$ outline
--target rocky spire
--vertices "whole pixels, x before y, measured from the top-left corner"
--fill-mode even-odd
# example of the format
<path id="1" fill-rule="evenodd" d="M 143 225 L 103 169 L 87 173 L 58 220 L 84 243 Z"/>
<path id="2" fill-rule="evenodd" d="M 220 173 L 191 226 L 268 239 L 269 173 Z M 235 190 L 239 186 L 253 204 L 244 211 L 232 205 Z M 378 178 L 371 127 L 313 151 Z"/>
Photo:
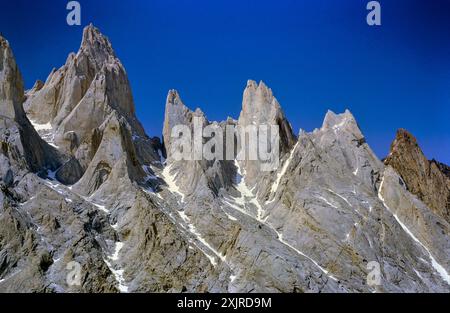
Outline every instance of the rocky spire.
<path id="1" fill-rule="evenodd" d="M 271 89 L 267 87 L 263 81 L 258 84 L 252 80 L 248 80 L 247 85 L 243 93 L 242 108 L 238 122 L 239 126 L 255 125 L 266 124 L 279 126 L 280 142 L 280 151 L 284 153 L 290 150 L 297 140 L 293 132 L 290 124 L 287 120 L 281 107 L 276 98 L 275 98 Z"/>
<path id="2" fill-rule="evenodd" d="M 276 170 L 264 173 L 256 163 L 200 160 L 184 161 L 169 160 L 164 168 L 152 142 L 144 133 L 131 108 L 132 98 L 124 69 L 112 52 L 109 42 L 93 26 L 86 28 L 80 53 L 70 54 L 64 67 L 52 72 L 44 85 L 38 83 L 29 93 L 30 109 L 52 125 L 35 125 L 59 136 L 59 150 L 67 150 L 70 159 L 61 166 L 49 167 L 56 175 L 34 175 L 28 168 L 37 169 L 48 160 L 55 160 L 22 111 L 23 85 L 10 50 L 2 48 L 0 56 L 0 292 L 277 292 L 449 292 L 449 224 L 406 190 L 405 183 L 390 166 L 384 167 L 371 151 L 349 110 L 342 114 L 327 113 L 322 128 L 311 133 L 302 132 L 296 144 L 291 128 L 272 92 L 265 84 L 248 81 L 239 122 L 242 126 L 275 123 L 279 126 L 284 153 Z M 444 185 L 433 178 L 433 164 L 426 161 L 412 136 L 401 133 L 387 162 L 397 163 L 399 172 L 426 187 Z M 167 98 L 164 131 L 166 145 L 170 145 L 170 131 L 176 123 L 191 126 L 194 117 L 206 118 L 201 110 L 190 111 L 183 103 L 178 93 L 172 89 Z M 67 287 L 65 269 L 75 259 L 86 273 L 80 287 Z M 376 259 L 386 270 L 379 286 L 367 285 L 367 263 Z M 217 126 L 236 125 L 236 121 L 228 119 Z M 429 186 L 430 176 L 436 183 Z M 447 167 L 439 165 L 445 173 Z"/>
<path id="3" fill-rule="evenodd" d="M 110 61 L 116 58 L 116 56 L 109 39 L 100 32 L 99 29 L 90 24 L 84 28 L 82 40 L 80 48 L 78 54 L 84 53 L 89 56 L 91 60 L 94 60 L 97 66 L 97 70 L 100 70 L 104 63 L 105 62 Z"/>
<path id="4" fill-rule="evenodd" d="M 330 110 L 328 110 L 325 116 L 322 126 L 322 130 L 333 130 L 335 133 L 339 130 L 344 130 L 348 132 L 357 137 L 364 138 L 354 116 L 352 114 L 347 108 L 344 113 L 337 114 Z"/>
<path id="5" fill-rule="evenodd" d="M 163 129 L 163 135 L 164 145 L 166 152 L 169 156 L 170 151 L 171 134 L 172 128 L 176 125 L 190 125 L 191 120 L 193 112 L 187 107 L 183 103 L 179 94 L 176 90 L 169 90 L 166 100 L 165 115 Z"/>
<path id="6" fill-rule="evenodd" d="M 398 129 L 396 137 L 391 146 L 390 152 L 384 163 L 393 167 L 402 178 L 409 190 L 417 196 L 436 213 L 450 222 L 450 178 L 441 169 L 445 169 L 445 166 L 440 165 L 435 161 L 429 161 L 423 153 L 415 137 L 405 129 Z"/>
<path id="7" fill-rule="evenodd" d="M 1 122 L 0 129 L 0 134 L 4 156 L 10 159 L 6 163 L 2 162 L 1 172 L 8 171 L 12 169 L 17 175 L 17 171 L 22 170 L 24 163 L 31 171 L 37 171 L 43 168 L 47 168 L 54 169 L 60 163 L 58 154 L 46 144 L 39 136 L 30 123 L 23 109 L 23 102 L 25 98 L 22 78 L 11 49 L 7 40 L 0 36 L 0 118 Z M 6 164 L 9 165 L 4 168 L 2 166 Z"/>
<path id="8" fill-rule="evenodd" d="M 16 121 L 20 121 L 24 119 L 25 114 L 23 110 L 22 104 L 24 100 L 24 91 L 22 78 L 19 70 L 8 42 L 6 39 L 0 36 L 0 115 L 12 119 Z"/>
<path id="9" fill-rule="evenodd" d="M 237 124 L 242 129 L 251 125 L 257 126 L 262 125 L 268 125 L 266 126 L 277 125 L 279 128 L 279 154 L 275 157 L 280 160 L 291 151 L 297 140 L 293 132 L 290 124 L 286 118 L 280 105 L 274 96 L 272 90 L 265 85 L 262 81 L 258 84 L 252 80 L 248 80 L 246 87 L 243 93 L 242 108 Z M 264 162 L 257 160 L 249 160 L 246 155 L 244 160 L 240 162 L 241 170 L 245 171 L 246 175 L 245 179 L 248 185 L 252 187 L 259 182 L 261 182 L 262 168 Z M 238 147 L 239 151 L 243 147 Z"/>
<path id="10" fill-rule="evenodd" d="M 116 111 L 128 121 L 132 128 L 132 133 L 145 138 L 144 129 L 135 117 L 135 108 L 130 85 L 124 67 L 116 56 L 109 40 L 96 28 L 92 24 L 84 28 L 81 45 L 78 52 L 69 54 L 65 65 L 57 70 L 53 70 L 44 85 L 39 88 L 34 88 L 29 92 L 25 107 L 30 118 L 40 124 L 50 123 L 53 128 L 55 142 L 64 152 L 74 154 L 82 142 L 89 141 L 92 131 L 103 123 L 110 114 L 112 110 Z"/>

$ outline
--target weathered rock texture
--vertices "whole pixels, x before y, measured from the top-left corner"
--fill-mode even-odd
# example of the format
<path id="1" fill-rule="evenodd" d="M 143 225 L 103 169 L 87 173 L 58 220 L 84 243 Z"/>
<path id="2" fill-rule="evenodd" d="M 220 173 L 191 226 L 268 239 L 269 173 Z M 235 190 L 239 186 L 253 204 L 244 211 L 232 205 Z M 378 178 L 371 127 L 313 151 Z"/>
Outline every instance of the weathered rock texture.
<path id="1" fill-rule="evenodd" d="M 51 73 L 46 82 L 37 82 L 24 97 L 22 80 L 8 43 L 0 38 L 0 134 L 1 138 L 0 163 L 0 292 L 450 292 L 450 263 L 449 224 L 443 212 L 440 181 L 448 183 L 448 168 L 436 162 L 428 162 L 415 145 L 399 137 L 385 166 L 372 152 L 350 111 L 339 114 L 328 111 L 321 128 L 308 133 L 302 131 L 297 138 L 273 93 L 263 82 L 248 81 L 243 94 L 242 109 L 238 120 L 210 121 L 200 109 L 190 110 L 175 90 L 168 91 L 162 141 L 148 137 L 136 117 L 130 86 L 124 69 L 107 38 L 91 25 L 85 28 L 80 50 L 69 55 L 65 65 Z M 236 159 L 236 149 L 227 160 L 176 160 L 173 154 L 178 145 L 170 135 L 175 125 L 185 125 L 192 133 L 196 117 L 203 125 L 225 130 L 227 126 L 278 125 L 280 137 L 280 165 L 271 171 L 264 171 L 259 161 Z M 374 261 L 380 266 L 380 282 L 374 286 L 366 280 Z M 80 269 L 79 284 L 70 283 L 72 270 L 77 263 Z"/>
<path id="2" fill-rule="evenodd" d="M 450 222 L 450 178 L 447 166 L 434 160 L 429 161 L 424 155 L 417 142 L 416 138 L 404 129 L 400 129 L 397 133 L 396 137 L 391 146 L 391 150 L 384 163 L 393 167 L 401 177 L 406 184 L 409 191 L 417 196 L 430 208 L 437 214 L 444 218 L 448 222 Z"/>
<path id="3" fill-rule="evenodd" d="M 27 99 L 24 105 L 28 115 L 37 125 L 50 125 L 53 143 L 62 151 L 73 156 L 78 160 L 83 171 L 87 170 L 89 164 L 95 155 L 103 137 L 104 123 L 108 120 L 114 123 L 117 118 L 123 119 L 122 127 L 129 128 L 130 141 L 140 142 L 136 157 L 143 163 L 149 162 L 160 159 L 150 139 L 146 135 L 135 115 L 135 109 L 130 87 L 125 70 L 120 61 L 116 56 L 108 39 L 91 25 L 84 29 L 82 42 L 78 52 L 70 54 L 64 66 L 57 70 L 53 70 L 44 84 L 37 82 L 33 88 L 27 94 Z"/>
<path id="4" fill-rule="evenodd" d="M 46 167 L 53 168 L 59 164 L 59 157 L 56 151 L 47 145 L 39 136 L 31 124 L 24 112 L 22 105 L 24 98 L 23 82 L 8 41 L 0 36 L 0 130 L 2 145 L 2 156 L 7 158 L 18 167 L 25 167 L 34 172 Z"/>

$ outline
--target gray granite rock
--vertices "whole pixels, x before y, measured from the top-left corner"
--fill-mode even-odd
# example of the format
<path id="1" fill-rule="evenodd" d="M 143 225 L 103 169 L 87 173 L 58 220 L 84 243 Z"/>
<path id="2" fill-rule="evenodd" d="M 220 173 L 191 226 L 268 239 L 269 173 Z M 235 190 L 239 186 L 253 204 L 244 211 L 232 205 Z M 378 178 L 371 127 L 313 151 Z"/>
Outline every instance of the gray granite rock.
<path id="1" fill-rule="evenodd" d="M 390 166 L 386 166 L 374 155 L 350 111 L 326 114 L 322 127 L 309 133 L 301 131 L 297 139 L 274 94 L 264 83 L 248 82 L 243 94 L 242 109 L 238 120 L 210 121 L 200 109 L 190 110 L 175 90 L 168 91 L 162 141 L 147 136 L 137 118 L 126 72 L 107 38 L 91 25 L 85 28 L 80 49 L 76 54 L 70 54 L 64 66 L 52 71 L 45 83 L 39 82 L 24 96 L 20 74 L 7 41 L 1 38 L 0 87 L 0 292 L 449 292 L 449 223 L 409 190 L 401 176 Z M 280 129 L 280 166 L 270 172 L 262 171 L 258 160 L 175 160 L 172 154 L 175 141 L 169 136 L 174 125 L 186 125 L 192 131 L 194 118 L 199 118 L 202 124 L 217 127 L 274 124 Z M 375 261 L 380 267 L 380 284 L 368 284 L 369 267 Z M 80 266 L 80 285 L 67 284 L 74 263 Z"/>

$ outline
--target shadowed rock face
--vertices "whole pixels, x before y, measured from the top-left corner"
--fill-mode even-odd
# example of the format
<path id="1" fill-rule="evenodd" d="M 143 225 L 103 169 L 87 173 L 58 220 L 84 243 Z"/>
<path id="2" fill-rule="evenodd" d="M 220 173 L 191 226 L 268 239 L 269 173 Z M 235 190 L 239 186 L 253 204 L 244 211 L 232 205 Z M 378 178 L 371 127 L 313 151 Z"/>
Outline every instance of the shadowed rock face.
<path id="1" fill-rule="evenodd" d="M 408 190 L 419 198 L 437 214 L 441 216 L 450 223 L 450 179 L 448 167 L 434 160 L 431 161 L 427 160 L 413 135 L 401 128 L 397 133 L 396 137 L 391 146 L 390 152 L 384 163 L 393 167 L 401 177 L 406 184 Z"/>
<path id="2" fill-rule="evenodd" d="M 85 28 L 79 52 L 69 55 L 65 66 L 52 72 L 45 83 L 37 82 L 24 98 L 22 81 L 8 44 L 1 38 L 0 87 L 0 134 L 2 140 L 0 154 L 0 292 L 340 292 L 450 292 L 450 263 L 449 222 L 431 204 L 443 200 L 433 194 L 438 173 L 448 180 L 448 168 L 436 161 L 428 162 L 409 136 L 399 139 L 385 165 L 374 155 L 350 111 L 339 114 L 327 111 L 322 127 L 309 133 L 301 131 L 297 139 L 272 91 L 262 82 L 248 81 L 243 93 L 242 110 L 238 120 L 210 121 L 200 109 L 190 110 L 175 90 L 168 91 L 162 140 L 148 137 L 137 119 L 126 73 L 107 38 L 91 25 Z M 194 117 L 200 118 L 202 124 L 218 127 L 278 124 L 280 132 L 280 166 L 270 172 L 261 171 L 259 161 L 215 160 L 178 161 L 173 158 L 171 131 L 174 125 L 185 125 L 192 130 Z M 407 181 L 428 165 L 439 172 L 424 172 L 431 182 L 417 183 L 426 197 L 418 197 Z M 379 262 L 381 279 L 378 285 L 367 284 L 369 262 Z M 68 267 L 72 268 L 79 263 L 82 278 L 79 284 L 67 284 Z M 25 116 L 22 103 L 33 124 Z M 401 146 L 410 147 L 400 153 Z M 396 162 L 405 166 L 396 168 Z"/>
<path id="3" fill-rule="evenodd" d="M 10 170 L 17 172 L 20 170 L 28 169 L 35 172 L 46 168 L 53 169 L 59 165 L 60 159 L 58 153 L 43 141 L 32 126 L 24 112 L 22 104 L 25 98 L 24 94 L 22 77 L 16 63 L 11 49 L 7 40 L 0 36 L 0 132 L 2 144 L 2 155 L 5 163 L 9 163 L 6 173 Z"/>

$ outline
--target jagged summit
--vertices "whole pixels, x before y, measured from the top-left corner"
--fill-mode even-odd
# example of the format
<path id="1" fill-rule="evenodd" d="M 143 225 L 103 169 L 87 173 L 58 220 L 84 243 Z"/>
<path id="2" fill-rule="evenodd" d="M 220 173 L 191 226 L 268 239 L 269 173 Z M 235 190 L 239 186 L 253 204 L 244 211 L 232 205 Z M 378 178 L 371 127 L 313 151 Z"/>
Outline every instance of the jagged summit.
<path id="1" fill-rule="evenodd" d="M 75 183 L 81 178 L 90 188 L 79 188 L 80 192 L 91 193 L 101 186 L 116 183 L 116 177 L 110 182 L 107 178 L 120 170 L 122 175 L 134 181 L 141 181 L 145 174 L 141 166 L 160 159 L 156 150 L 159 145 L 148 138 L 142 126 L 135 116 L 135 108 L 130 85 L 125 69 L 115 54 L 108 39 L 94 26 L 90 25 L 84 28 L 81 46 L 77 53 L 70 53 L 65 64 L 57 70 L 53 70 L 44 84 L 32 89 L 28 92 L 25 107 L 30 118 L 43 137 L 72 159 L 55 174 L 63 181 Z M 71 171 L 78 175 L 67 176 Z"/>
<path id="2" fill-rule="evenodd" d="M 386 167 L 373 153 L 360 132 L 354 117 L 347 109 L 343 114 L 326 113 L 322 128 L 311 133 L 300 131 L 298 140 L 272 91 L 262 82 L 248 81 L 244 91 L 239 121 L 210 122 L 200 109 L 192 110 L 185 106 L 178 92 L 170 89 L 166 101 L 164 128 L 164 145 L 169 148 L 171 128 L 179 123 L 191 127 L 194 117 L 200 117 L 203 123 L 217 127 L 277 124 L 280 131 L 280 155 L 278 167 L 261 171 L 259 160 L 236 160 L 234 152 L 225 160 L 179 160 L 164 155 L 160 141 L 147 137 L 134 112 L 133 99 L 125 70 L 113 51 L 110 42 L 94 26 L 85 27 L 80 51 L 69 55 L 65 65 L 51 73 L 45 83 L 38 82 L 27 93 L 26 110 L 34 125 L 34 129 L 25 115 L 21 124 L 16 121 L 23 99 L 23 85 L 13 58 L 6 41 L 2 40 L 0 71 L 0 247 L 0 292 L 34 291 L 39 292 L 363 292 L 449 292 L 450 225 L 444 218 L 428 208 L 419 198 L 411 194 L 410 178 L 424 181 L 419 192 L 426 194 L 444 182 L 435 181 L 434 167 L 449 170 L 436 162 L 417 162 L 421 152 L 411 135 L 400 132 Z M 67 264 L 78 261 L 83 271 L 81 286 L 68 286 L 67 281 Z M 377 262 L 381 269 L 379 285 L 367 284 L 369 262 Z M 58 155 L 46 153 L 59 150 L 64 156 L 63 162 L 58 163 Z M 51 150 L 34 130 L 56 147 Z M 54 161 L 53 167 L 46 160 Z"/>
<path id="3" fill-rule="evenodd" d="M 11 48 L 6 38 L 0 37 L 0 138 L 2 145 L 2 150 L 4 155 L 10 158 L 8 168 L 12 170 L 15 174 L 25 166 L 30 170 L 35 172 L 47 168 L 53 168 L 58 165 L 60 161 L 57 153 L 53 150 L 41 139 L 32 126 L 29 121 L 22 106 L 25 99 L 22 76 L 17 65 Z"/>
<path id="4" fill-rule="evenodd" d="M 237 124 L 242 127 L 250 125 L 258 125 L 262 124 L 273 125 L 278 125 L 279 129 L 281 145 L 281 152 L 286 153 L 296 143 L 296 137 L 293 132 L 290 124 L 287 120 L 277 100 L 273 95 L 272 90 L 262 81 L 258 84 L 253 80 L 248 80 L 243 93 L 242 108 Z M 198 107 L 194 112 L 185 106 L 178 92 L 172 89 L 168 93 L 166 101 L 163 134 L 165 146 L 167 151 L 170 145 L 170 132 L 173 126 L 178 124 L 189 125 L 194 115 L 200 117 L 206 121 L 206 117 L 202 110 Z"/>
<path id="5" fill-rule="evenodd" d="M 404 147 L 408 147 L 410 149 L 414 149 L 416 153 L 424 154 L 420 148 L 416 138 L 409 132 L 405 129 L 401 128 L 397 130 L 395 139 L 394 140 L 391 145 L 390 152 L 392 153 L 396 153 Z M 389 156 L 386 160 L 386 162 L 389 163 L 388 159 L 389 159 Z"/>
<path id="6" fill-rule="evenodd" d="M 250 79 L 248 81 L 247 79 L 247 84 L 245 89 L 244 92 L 248 90 L 254 91 L 253 92 L 258 90 L 263 94 L 270 98 L 271 97 L 273 96 L 272 91 L 261 79 L 259 83 L 259 84 L 254 80 Z"/>
<path id="7" fill-rule="evenodd" d="M 331 110 L 328 110 L 325 116 L 322 127 L 325 128 L 332 128 L 337 126 L 340 125 L 342 126 L 347 123 L 351 123 L 355 122 L 356 124 L 356 121 L 354 117 L 351 112 L 347 109 L 346 109 L 344 113 L 338 114 L 337 114 Z"/>
<path id="8" fill-rule="evenodd" d="M 341 131 L 345 132 L 359 140 L 364 141 L 364 137 L 355 118 L 351 112 L 347 108 L 343 113 L 337 114 L 330 110 L 328 110 L 325 116 L 321 129 L 323 131 L 331 131 L 337 134 Z"/>
<path id="9" fill-rule="evenodd" d="M 262 81 L 258 84 L 252 80 L 248 80 L 247 85 L 243 93 L 242 105 L 242 109 L 237 123 L 241 126 L 266 124 L 271 125 L 278 125 L 281 139 L 281 150 L 283 153 L 289 150 L 296 143 L 296 138 L 288 121 L 279 103 L 273 94 L 272 90 Z"/>
<path id="10" fill-rule="evenodd" d="M 68 152 L 72 151 L 84 141 L 90 137 L 92 129 L 100 126 L 113 109 L 126 118 L 133 128 L 133 132 L 143 137 L 145 132 L 135 116 L 135 108 L 130 85 L 124 68 L 120 61 L 115 55 L 110 42 L 98 29 L 91 25 L 84 28 L 82 43 L 77 54 L 70 53 L 64 66 L 51 72 L 44 85 L 30 90 L 27 94 L 27 100 L 24 106 L 30 118 L 37 124 L 48 124 L 52 126 L 53 137 L 56 144 Z"/>
<path id="11" fill-rule="evenodd" d="M 0 45 L 3 46 L 8 46 L 9 48 L 9 43 L 7 39 L 0 33 Z"/>
<path id="12" fill-rule="evenodd" d="M 24 100 L 24 90 L 22 78 L 8 41 L 4 38 L 0 36 L 0 115 L 19 121 L 23 120 L 25 114 L 22 107 L 22 103 Z"/>
<path id="13" fill-rule="evenodd" d="M 238 120 L 238 126 L 244 128 L 252 125 L 256 126 L 261 125 L 274 125 L 278 126 L 279 136 L 279 158 L 282 159 L 285 154 L 289 153 L 297 141 L 291 126 L 284 113 L 279 103 L 273 94 L 272 90 L 262 81 L 258 84 L 253 80 L 249 80 L 243 93 L 242 104 L 242 108 Z M 253 187 L 260 179 L 262 166 L 264 162 L 249 160 L 244 160 L 241 165 L 242 169 L 247 173 L 246 182 Z"/>
<path id="14" fill-rule="evenodd" d="M 179 105 L 183 106 L 184 105 L 179 94 L 177 90 L 173 89 L 169 90 L 166 100 L 166 108 L 167 106 L 168 105 Z"/>
<path id="15" fill-rule="evenodd" d="M 258 117 L 252 113 L 256 113 L 260 110 L 268 111 L 271 110 L 281 110 L 279 103 L 273 95 L 272 90 L 265 85 L 263 81 L 258 84 L 252 80 L 248 80 L 247 85 L 243 92 L 242 111 L 241 115 L 250 115 L 255 116 L 255 120 Z M 258 116 L 259 118 L 263 116 Z"/>
<path id="16" fill-rule="evenodd" d="M 44 82 L 38 79 L 39 80 L 36 80 L 34 85 L 33 86 L 30 91 L 27 91 L 27 93 L 31 91 L 33 93 L 39 91 L 44 86 Z"/>
<path id="17" fill-rule="evenodd" d="M 83 33 L 82 38 L 80 49 L 78 53 L 83 52 L 94 58 L 100 65 L 106 60 L 111 57 L 116 59 L 116 56 L 111 44 L 111 43 L 107 37 L 101 33 L 99 29 L 90 24 L 83 29 Z"/>
<path id="18" fill-rule="evenodd" d="M 402 178 L 410 191 L 416 195 L 435 212 L 450 222 L 450 180 L 444 171 L 440 170 L 445 168 L 434 161 L 430 161 L 426 158 L 415 137 L 411 133 L 404 129 L 398 129 L 395 140 L 392 142 L 390 152 L 384 163 L 394 168 Z"/>
<path id="19" fill-rule="evenodd" d="M 186 106 L 184 104 L 179 94 L 176 90 L 172 89 L 173 90 L 169 90 L 166 100 L 164 121 L 163 128 L 163 141 L 166 152 L 170 157 L 171 147 L 171 134 L 172 128 L 176 125 L 189 125 L 191 122 L 193 112 Z"/>
<path id="20" fill-rule="evenodd" d="M 102 34 L 100 30 L 91 23 L 90 24 L 85 27 L 84 27 L 83 31 L 81 47 L 92 46 L 102 46 L 106 48 L 111 49 L 111 44 L 109 40 L 106 36 Z"/>

